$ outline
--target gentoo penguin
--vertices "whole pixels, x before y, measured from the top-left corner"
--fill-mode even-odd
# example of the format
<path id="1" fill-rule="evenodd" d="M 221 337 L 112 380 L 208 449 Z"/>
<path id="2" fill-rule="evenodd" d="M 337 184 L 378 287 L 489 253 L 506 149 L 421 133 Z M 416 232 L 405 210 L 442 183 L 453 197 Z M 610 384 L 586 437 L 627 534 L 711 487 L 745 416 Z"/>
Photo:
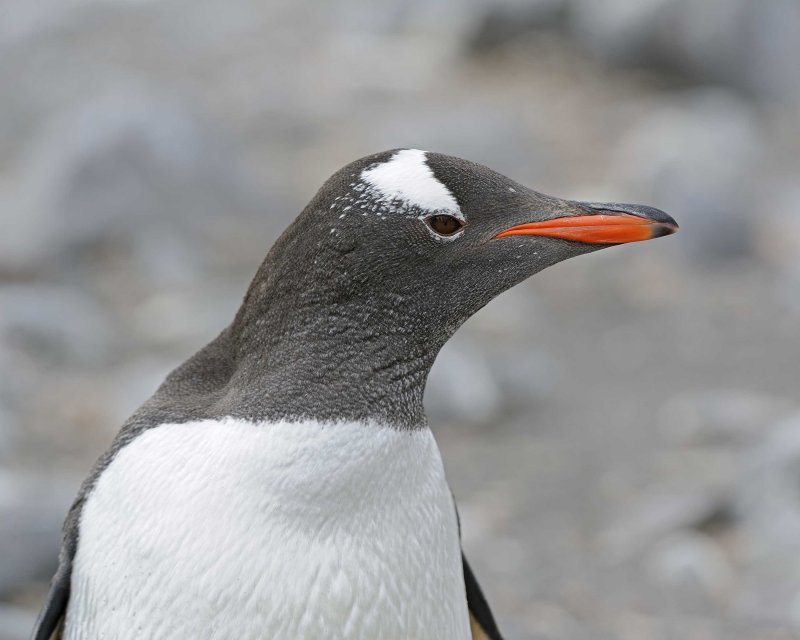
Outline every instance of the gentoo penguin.
<path id="1" fill-rule="evenodd" d="M 658 209 L 637 205 L 582 203 L 545 196 L 478 164 L 436 153 L 404 148 L 371 155 L 347 165 L 332 176 L 269 251 L 232 322 L 218 337 L 170 374 L 158 390 L 129 419 L 82 486 L 66 520 L 59 565 L 32 637 L 36 640 L 215 639 L 500 639 L 497 625 L 461 550 L 458 518 L 439 452 L 422 410 L 425 381 L 439 349 L 465 320 L 502 292 L 553 263 L 606 246 L 662 236 L 678 229 L 674 220 Z"/>

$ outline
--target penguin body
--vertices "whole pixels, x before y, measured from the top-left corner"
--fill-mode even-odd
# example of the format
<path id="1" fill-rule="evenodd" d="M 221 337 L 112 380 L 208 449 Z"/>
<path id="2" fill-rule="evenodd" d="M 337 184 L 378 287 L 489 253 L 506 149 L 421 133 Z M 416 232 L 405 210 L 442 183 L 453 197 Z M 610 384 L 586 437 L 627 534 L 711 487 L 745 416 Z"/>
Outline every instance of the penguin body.
<path id="1" fill-rule="evenodd" d="M 121 450 L 100 476 L 82 511 L 79 546 L 73 563 L 70 605 L 66 619 L 66 639 L 139 637 L 171 639 L 200 638 L 283 638 L 312 639 L 325 637 L 469 639 L 469 627 L 456 514 L 438 450 L 430 430 L 402 430 L 379 424 L 299 422 L 261 423 L 225 419 L 164 425 L 149 430 Z M 151 614 L 163 601 L 181 614 L 165 617 Z"/>
<path id="2" fill-rule="evenodd" d="M 376 154 L 349 164 L 331 177 L 268 253 L 229 328 L 175 371 L 126 423 L 84 483 L 66 521 L 59 566 L 33 634 L 34 640 L 60 637 L 68 640 L 308 638 L 500 639 L 491 611 L 460 549 L 457 513 L 422 405 L 426 377 L 440 348 L 467 318 L 501 292 L 553 263 L 609 245 L 655 237 L 675 231 L 675 221 L 659 210 L 635 205 L 577 203 L 545 196 L 477 164 L 444 155 L 405 149 Z"/>

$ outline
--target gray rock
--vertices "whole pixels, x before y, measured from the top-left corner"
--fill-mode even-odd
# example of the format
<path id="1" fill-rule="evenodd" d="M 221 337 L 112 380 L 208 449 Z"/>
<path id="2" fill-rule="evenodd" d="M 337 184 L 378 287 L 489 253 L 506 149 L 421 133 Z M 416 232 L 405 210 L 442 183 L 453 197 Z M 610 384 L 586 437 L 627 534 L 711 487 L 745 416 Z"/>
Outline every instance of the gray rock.
<path id="1" fill-rule="evenodd" d="M 652 62 L 662 46 L 659 36 L 663 37 L 660 27 L 663 16 L 675 12 L 678 3 L 673 0 L 647 0 L 643 2 L 637 2 L 633 0 L 616 0 L 612 2 L 598 3 L 591 0 L 573 0 L 570 4 L 570 28 L 575 38 L 584 46 L 611 61 L 629 63 L 633 61 Z"/>
<path id="2" fill-rule="evenodd" d="M 760 227 L 759 240 L 760 257 L 778 271 L 778 278 L 776 284 L 776 294 L 792 310 L 800 310 L 800 186 L 795 175 L 789 175 L 771 182 L 765 190 L 763 210 L 769 213 Z"/>
<path id="3" fill-rule="evenodd" d="M 0 640 L 27 640 L 30 636 L 32 630 L 36 619 L 36 613 L 26 609 L 9 604 L 0 603 Z"/>
<path id="4" fill-rule="evenodd" d="M 678 534 L 701 528 L 708 523 L 718 519 L 729 510 L 728 497 L 719 493 L 707 492 L 661 494 L 645 496 L 637 505 L 630 505 L 627 514 L 612 523 L 599 537 L 600 548 L 607 561 L 611 564 L 617 564 L 638 556 L 663 540 Z"/>
<path id="5" fill-rule="evenodd" d="M 226 281 L 222 287 L 218 283 L 206 282 L 192 287 L 174 288 L 164 288 L 145 298 L 135 307 L 131 316 L 129 326 L 136 335 L 149 345 L 157 347 L 185 347 L 189 349 L 197 349 L 212 338 L 229 323 L 241 303 L 241 299 L 246 285 L 233 286 Z M 209 299 L 216 301 L 212 306 L 207 303 Z"/>
<path id="6" fill-rule="evenodd" d="M 4 401 L 3 397 L 0 395 L 0 463 L 9 458 L 15 451 L 20 439 L 20 434 L 16 418 Z"/>
<path id="7" fill-rule="evenodd" d="M 776 620 L 795 625 L 798 588 L 800 584 L 800 493 L 798 489 L 798 470 L 800 466 L 800 414 L 776 424 L 767 438 L 750 452 L 739 481 L 736 506 L 741 523 L 738 531 L 742 571 L 740 586 L 742 594 L 738 608 L 755 616 Z"/>
<path id="8" fill-rule="evenodd" d="M 657 411 L 656 418 L 659 430 L 668 440 L 681 445 L 748 445 L 761 438 L 767 426 L 792 409 L 791 402 L 745 389 L 705 389 L 683 393 L 671 398 Z"/>
<path id="9" fill-rule="evenodd" d="M 794 264 L 788 265 L 782 270 L 778 283 L 780 297 L 792 308 L 796 311 L 800 311 L 800 258 Z"/>
<path id="10" fill-rule="evenodd" d="M 648 66 L 669 71 L 702 83 L 722 83 L 746 90 L 755 95 L 794 101 L 800 96 L 800 71 L 794 62 L 800 57 L 800 40 L 797 35 L 800 24 L 800 6 L 791 0 L 779 0 L 766 3 L 755 0 L 728 0 L 724 2 L 708 2 L 704 0 L 621 0 L 599 3 L 588 0 L 573 0 L 570 4 L 571 32 L 578 43 L 609 61 L 638 66 Z"/>
<path id="11" fill-rule="evenodd" d="M 30 583 L 49 581 L 56 567 L 63 519 L 72 498 L 65 490 L 54 491 L 19 475 L 0 469 L 0 548 L 3 560 L 0 564 L 0 600 L 7 598 L 13 592 Z"/>
<path id="12" fill-rule="evenodd" d="M 530 37 L 537 32 L 547 30 L 562 31 L 568 14 L 569 1 L 565 0 L 505 0 L 501 2 L 487 2 L 482 6 L 483 14 L 477 23 L 467 43 L 469 49 L 475 52 L 482 52 L 507 46 L 511 43 Z"/>
<path id="13" fill-rule="evenodd" d="M 431 372 L 425 394 L 425 406 L 431 418 L 435 420 L 445 420 L 470 424 L 484 424 L 497 417 L 502 411 L 502 394 L 490 369 L 485 352 L 472 344 L 467 334 L 462 332 L 448 343 L 441 351 Z"/>
<path id="14" fill-rule="evenodd" d="M 0 332 L 0 372 L 2 372 L 2 385 L 0 385 L 0 467 L 4 461 L 16 459 L 18 452 L 18 447 L 23 441 L 25 437 L 25 429 L 20 415 L 29 396 L 29 391 L 34 382 L 34 377 L 30 360 L 27 356 L 7 343 Z"/>
<path id="15" fill-rule="evenodd" d="M 424 141 L 425 148 L 449 153 L 477 161 L 513 176 L 540 176 L 548 171 L 552 159 L 546 154 L 547 143 L 540 130 L 524 126 L 519 119 L 525 114 L 510 105 L 496 101 L 492 95 L 478 95 L 471 100 L 452 105 L 445 113 L 433 105 L 420 105 L 412 111 L 401 109 L 382 120 L 378 129 L 373 135 L 375 145 L 379 148 L 395 146 L 398 140 L 407 138 L 409 131 L 413 131 L 413 139 Z M 463 132 L 468 129 L 473 133 L 464 137 Z"/>
<path id="16" fill-rule="evenodd" d="M 470 319 L 442 350 L 431 373 L 426 394 L 426 404 L 432 417 L 477 425 L 490 425 L 509 413 L 529 410 L 550 393 L 557 382 L 557 369 L 552 359 L 546 352 L 532 345 L 536 326 L 543 321 L 532 292 L 525 287 L 504 295 Z"/>
<path id="17" fill-rule="evenodd" d="M 92 297 L 69 287 L 46 285 L 21 285 L 0 286 L 0 339 L 7 349 L 22 350 L 41 363 L 77 366 L 97 365 L 109 361 L 115 345 L 115 332 L 107 311 Z"/>
<path id="18" fill-rule="evenodd" d="M 159 387 L 168 373 L 180 363 L 181 357 L 168 358 L 161 354 L 147 357 L 142 356 L 130 359 L 111 371 L 106 372 L 103 381 L 99 383 L 99 390 L 107 404 L 108 423 L 104 429 L 109 437 L 116 433 L 123 423 L 133 412 L 142 403 Z"/>
<path id="19" fill-rule="evenodd" d="M 651 579 L 657 587 L 665 590 L 665 597 L 669 599 L 671 605 L 685 611 L 701 611 L 710 606 L 724 605 L 730 596 L 734 581 L 734 572 L 727 555 L 713 539 L 701 533 L 684 531 L 672 535 L 658 542 L 646 557 L 646 570 Z"/>
<path id="20" fill-rule="evenodd" d="M 800 5 L 793 0 L 773 0 L 767 3 L 750 0 L 743 27 L 746 33 L 744 41 L 750 40 L 743 62 L 743 74 L 748 87 L 757 95 L 794 101 L 800 100 L 800 69 L 796 63 L 800 56 L 800 39 L 797 34 L 800 29 Z"/>
<path id="21" fill-rule="evenodd" d="M 541 402 L 551 396 L 559 382 L 559 374 L 556 360 L 548 353 L 541 349 L 516 347 L 512 345 L 503 345 L 495 349 L 489 359 L 489 368 L 503 396 L 503 405 L 505 412 L 528 412 L 536 409 Z"/>
<path id="22" fill-rule="evenodd" d="M 258 208 L 252 190 L 238 173 L 234 156 L 190 111 L 130 87 L 102 96 L 95 96 L 85 105 L 69 110 L 52 119 L 19 165 L 13 167 L 14 182 L 0 191 L 0 219 L 6 232 L 0 236 L 0 267 L 15 270 L 49 265 L 53 268 L 105 257 L 104 249 L 120 259 L 119 253 L 130 253 L 137 270 L 151 274 L 153 280 L 183 282 L 201 272 L 205 264 L 214 258 L 213 244 L 229 237 L 219 234 L 219 214 L 224 211 L 228 223 L 235 229 L 238 217 L 253 215 Z"/>
<path id="23" fill-rule="evenodd" d="M 749 105 L 729 93 L 718 90 L 703 90 L 686 93 L 650 110 L 632 124 L 620 143 L 616 156 L 616 173 L 620 180 L 628 184 L 632 193 L 665 209 L 678 219 L 684 232 L 676 246 L 700 262 L 713 264 L 723 259 L 751 256 L 755 251 L 755 236 L 753 232 L 753 210 L 756 204 L 752 180 L 743 180 L 742 176 L 753 176 L 758 173 L 763 151 L 761 136 L 754 113 Z"/>
<path id="24" fill-rule="evenodd" d="M 789 612 L 789 622 L 795 634 L 800 633 L 800 592 L 792 599 Z"/>
<path id="25" fill-rule="evenodd" d="M 785 560 L 784 569 L 793 566 L 796 577 L 800 580 L 800 493 L 798 489 L 798 470 L 800 466 L 800 415 L 796 415 L 775 425 L 766 439 L 752 451 L 740 483 L 737 502 L 737 509 L 750 533 L 750 541 L 756 554 Z"/>

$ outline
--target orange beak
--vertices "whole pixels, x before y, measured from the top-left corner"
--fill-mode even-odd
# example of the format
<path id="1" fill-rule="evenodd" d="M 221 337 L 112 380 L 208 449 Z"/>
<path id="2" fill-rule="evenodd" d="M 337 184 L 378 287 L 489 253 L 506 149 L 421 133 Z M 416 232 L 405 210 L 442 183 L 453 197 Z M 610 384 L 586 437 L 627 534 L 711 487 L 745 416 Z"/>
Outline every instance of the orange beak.
<path id="1" fill-rule="evenodd" d="M 602 213 L 576 216 L 568 216 L 541 221 L 519 224 L 498 233 L 495 238 L 514 236 L 540 236 L 557 238 L 590 244 L 616 244 L 648 240 L 677 232 L 678 226 L 672 218 L 658 210 L 647 207 L 636 207 L 637 215 L 633 215 L 620 211 L 601 209 Z"/>

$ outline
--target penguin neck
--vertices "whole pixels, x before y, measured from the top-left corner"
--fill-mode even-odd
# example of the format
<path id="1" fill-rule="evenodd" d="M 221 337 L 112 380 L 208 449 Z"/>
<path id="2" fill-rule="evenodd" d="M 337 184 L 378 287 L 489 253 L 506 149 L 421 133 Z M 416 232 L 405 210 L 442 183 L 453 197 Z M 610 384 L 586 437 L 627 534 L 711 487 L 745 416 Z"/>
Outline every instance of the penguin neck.
<path id="1" fill-rule="evenodd" d="M 441 345 L 430 337 L 405 296 L 384 291 L 361 298 L 344 299 L 334 290 L 306 292 L 288 291 L 269 286 L 259 288 L 256 299 L 251 295 L 231 328 L 231 337 L 237 364 L 228 389 L 236 390 L 231 412 L 250 419 L 313 419 L 321 421 L 375 421 L 402 429 L 426 428 L 427 424 L 423 406 L 423 394 L 428 375 Z"/>

